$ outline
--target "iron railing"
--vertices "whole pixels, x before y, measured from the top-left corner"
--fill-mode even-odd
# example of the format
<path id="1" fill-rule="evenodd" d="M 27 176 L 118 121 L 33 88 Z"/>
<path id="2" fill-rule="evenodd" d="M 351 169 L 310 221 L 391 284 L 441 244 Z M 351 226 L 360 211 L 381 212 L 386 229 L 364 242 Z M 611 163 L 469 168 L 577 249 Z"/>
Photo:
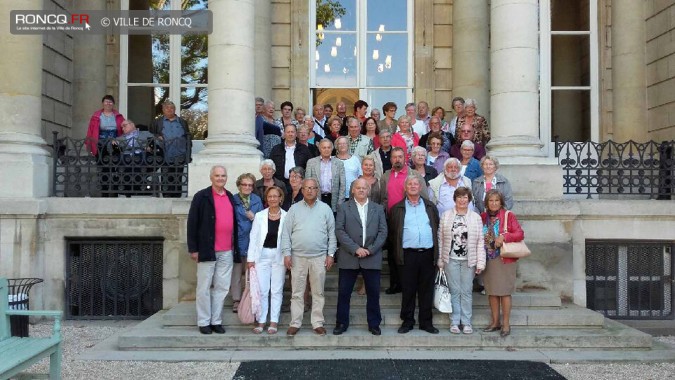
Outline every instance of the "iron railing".
<path id="1" fill-rule="evenodd" d="M 188 173 L 188 165 L 191 155 L 191 141 L 182 139 L 164 140 L 154 137 L 147 132 L 134 139 L 118 138 L 92 142 L 86 139 L 59 138 L 55 131 L 53 137 L 54 150 L 52 191 L 54 196 L 69 197 L 111 197 L 139 195 L 158 197 L 181 197 L 187 195 Z M 91 146 L 96 146 L 96 156 L 91 153 Z"/>
<path id="2" fill-rule="evenodd" d="M 144 240 L 108 239 L 93 240 L 85 239 L 69 239 L 66 243 L 66 317 L 70 319 L 141 319 L 150 316 L 163 308 L 162 284 L 163 278 L 163 242 L 161 238 Z"/>
<path id="3" fill-rule="evenodd" d="M 587 304 L 588 308 L 602 313 L 609 318 L 618 319 L 672 319 L 675 315 L 673 311 L 673 265 L 672 254 L 674 247 L 673 242 L 627 241 L 586 241 L 585 254 Z"/>
<path id="4" fill-rule="evenodd" d="M 601 142 L 562 142 L 555 140 L 555 152 L 559 162 L 563 169 L 564 189 L 564 194 L 584 195 L 588 198 L 606 195 L 621 196 L 630 195 L 654 199 L 670 199 L 675 190 L 674 174 L 675 166 L 674 152 L 675 148 L 675 140 L 671 141 L 638 143 L 633 141 L 618 143 L 611 141 Z"/>

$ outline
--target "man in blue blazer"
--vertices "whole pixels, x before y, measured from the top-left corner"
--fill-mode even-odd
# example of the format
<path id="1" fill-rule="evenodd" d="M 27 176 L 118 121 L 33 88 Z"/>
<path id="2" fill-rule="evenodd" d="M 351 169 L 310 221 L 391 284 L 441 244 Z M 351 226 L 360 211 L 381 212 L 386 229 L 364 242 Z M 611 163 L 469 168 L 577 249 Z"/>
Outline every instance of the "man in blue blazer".
<path id="1" fill-rule="evenodd" d="M 369 331 L 374 335 L 380 335 L 381 331 L 379 326 L 382 320 L 379 302 L 381 269 L 382 265 L 382 248 L 387 238 L 387 222 L 383 206 L 368 200 L 370 187 L 365 179 L 358 179 L 353 182 L 351 192 L 352 198 L 338 207 L 335 228 L 336 237 L 340 244 L 338 254 L 339 284 L 336 326 L 332 334 L 339 335 L 348 330 L 349 322 L 350 300 L 357 276 L 360 272 L 364 279 L 367 298 L 367 318 Z"/>

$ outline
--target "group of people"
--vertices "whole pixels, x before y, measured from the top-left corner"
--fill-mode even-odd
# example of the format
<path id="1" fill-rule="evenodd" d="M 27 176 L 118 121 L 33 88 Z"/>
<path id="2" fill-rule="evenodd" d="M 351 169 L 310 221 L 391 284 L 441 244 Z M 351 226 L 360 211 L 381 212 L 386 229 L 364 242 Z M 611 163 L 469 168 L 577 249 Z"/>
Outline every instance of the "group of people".
<path id="1" fill-rule="evenodd" d="M 99 184 L 102 197 L 116 197 L 119 191 L 127 196 L 154 192 L 152 181 L 147 181 L 154 176 L 146 170 L 150 167 L 159 167 L 164 185 L 161 191 L 164 197 L 181 197 L 185 180 L 183 170 L 184 165 L 189 161 L 189 151 L 191 143 L 190 134 L 187 121 L 176 114 L 176 106 L 170 99 L 162 102 L 162 114 L 154 119 L 149 126 L 139 125 L 121 115 L 115 108 L 115 98 L 111 95 L 105 95 L 102 99 L 102 107 L 91 116 L 84 145 L 94 158 L 99 169 Z"/>
<path id="2" fill-rule="evenodd" d="M 387 252 L 390 275 L 388 294 L 402 293 L 399 333 L 407 333 L 416 326 L 415 310 L 418 306 L 418 327 L 435 335 L 439 330 L 431 323 L 435 271 L 444 270 L 449 278 L 453 309 L 450 332 L 471 334 L 473 276 L 480 275 L 489 299 L 492 321 L 483 331 L 500 331 L 502 336 L 510 335 L 511 294 L 515 291 L 516 260 L 499 257 L 503 243 L 522 241 L 523 232 L 513 212 L 505 213 L 514 206 L 510 182 L 498 172 L 498 158 L 487 155 L 483 146 L 491 139 L 486 120 L 475 112 L 475 100 L 456 98 L 452 105 L 457 115 L 446 123 L 444 110 L 437 106 L 430 115 L 427 103 L 405 105 L 407 114 L 395 120 L 396 103 L 383 105 L 384 120 L 366 116 L 368 104 L 361 100 L 354 104 L 354 115 L 342 117 L 345 104 L 338 104 L 335 117 L 330 106 L 315 105 L 311 122 L 293 119 L 291 102 L 283 102 L 280 123 L 269 123 L 277 127 L 284 140 L 271 148 L 269 159 L 262 160 L 259 180 L 248 172 L 237 179 L 238 195 L 226 191 L 227 170 L 220 165 L 211 169 L 211 186 L 194 195 L 188 218 L 188 251 L 198 265 L 197 306 L 199 330 L 203 333 L 223 333 L 221 309 L 231 283 L 239 281 L 244 267 L 256 268 L 261 294 L 262 312 L 252 332 L 262 334 L 269 318 L 268 334 L 277 333 L 287 269 L 291 274 L 291 321 L 286 335 L 295 336 L 302 325 L 304 308 L 311 307 L 310 320 L 314 333 L 325 336 L 324 287 L 326 272 L 336 264 L 339 270 L 337 315 L 333 334 L 343 334 L 348 328 L 351 295 L 360 274 L 367 299 L 368 330 L 379 336 L 381 319 L 379 300 L 383 251 Z M 307 285 L 311 293 L 311 306 L 305 303 Z"/>

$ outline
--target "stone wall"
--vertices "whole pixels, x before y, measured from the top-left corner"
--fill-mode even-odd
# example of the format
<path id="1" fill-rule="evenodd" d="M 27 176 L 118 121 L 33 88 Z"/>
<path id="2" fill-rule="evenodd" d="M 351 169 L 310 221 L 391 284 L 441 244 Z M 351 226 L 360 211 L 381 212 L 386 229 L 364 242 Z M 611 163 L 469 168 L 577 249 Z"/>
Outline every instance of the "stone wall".
<path id="1" fill-rule="evenodd" d="M 194 299 L 196 265 L 186 255 L 186 221 L 190 201 L 146 198 L 118 199 L 70 198 L 47 198 L 39 200 L 13 201 L 0 199 L 0 277 L 39 277 L 45 279 L 45 283 L 35 288 L 30 297 L 34 308 L 60 309 L 64 307 L 66 264 L 65 242 L 67 238 L 99 237 L 104 238 L 118 238 L 159 237 L 164 239 L 163 291 L 164 307 L 168 308 L 185 299 Z M 585 272 L 585 243 L 586 239 L 655 240 L 672 239 L 672 231 L 675 226 L 675 202 L 626 200 L 571 200 L 567 201 L 517 201 L 514 210 L 525 231 L 526 240 L 533 252 L 532 256 L 518 263 L 518 287 L 524 289 L 532 288 L 552 290 L 582 306 L 586 305 Z"/>
<path id="2" fill-rule="evenodd" d="M 43 38 L 43 63 L 42 86 L 42 136 L 50 145 L 52 140 L 52 132 L 57 131 L 61 135 L 69 135 L 72 124 L 72 111 L 73 51 L 73 36 L 67 32 L 45 34 Z M 44 10 L 66 10 L 69 2 L 65 0 L 44 0 Z"/>
<path id="3" fill-rule="evenodd" d="M 649 134 L 651 139 L 658 141 L 675 139 L 675 0 L 646 0 L 645 5 L 646 27 L 646 57 L 647 101 L 649 124 Z"/>

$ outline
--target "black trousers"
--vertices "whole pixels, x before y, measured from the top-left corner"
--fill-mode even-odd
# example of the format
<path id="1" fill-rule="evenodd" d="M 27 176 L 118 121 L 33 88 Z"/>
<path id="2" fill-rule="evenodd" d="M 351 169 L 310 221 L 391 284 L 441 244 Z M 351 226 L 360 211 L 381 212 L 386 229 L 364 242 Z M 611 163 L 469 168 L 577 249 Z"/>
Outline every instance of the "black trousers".
<path id="1" fill-rule="evenodd" d="M 325 194 L 321 194 L 320 200 L 325 203 L 329 206 L 332 207 L 332 194 L 330 193 L 323 193 Z"/>
<path id="2" fill-rule="evenodd" d="M 423 329 L 433 326 L 432 319 L 433 295 L 435 268 L 434 263 L 433 248 L 424 250 L 410 249 L 404 249 L 404 264 L 401 268 L 402 300 L 401 312 L 400 317 L 404 326 L 412 327 L 415 323 L 414 313 L 417 298 L 419 301 L 419 327 Z"/>
<path id="3" fill-rule="evenodd" d="M 387 250 L 387 263 L 389 267 L 389 275 L 390 283 L 389 287 L 393 289 L 394 288 L 401 288 L 400 273 L 400 269 L 397 264 L 395 259 L 395 255 L 391 249 L 392 244 L 391 244 L 388 239 L 383 248 L 383 250 Z"/>

